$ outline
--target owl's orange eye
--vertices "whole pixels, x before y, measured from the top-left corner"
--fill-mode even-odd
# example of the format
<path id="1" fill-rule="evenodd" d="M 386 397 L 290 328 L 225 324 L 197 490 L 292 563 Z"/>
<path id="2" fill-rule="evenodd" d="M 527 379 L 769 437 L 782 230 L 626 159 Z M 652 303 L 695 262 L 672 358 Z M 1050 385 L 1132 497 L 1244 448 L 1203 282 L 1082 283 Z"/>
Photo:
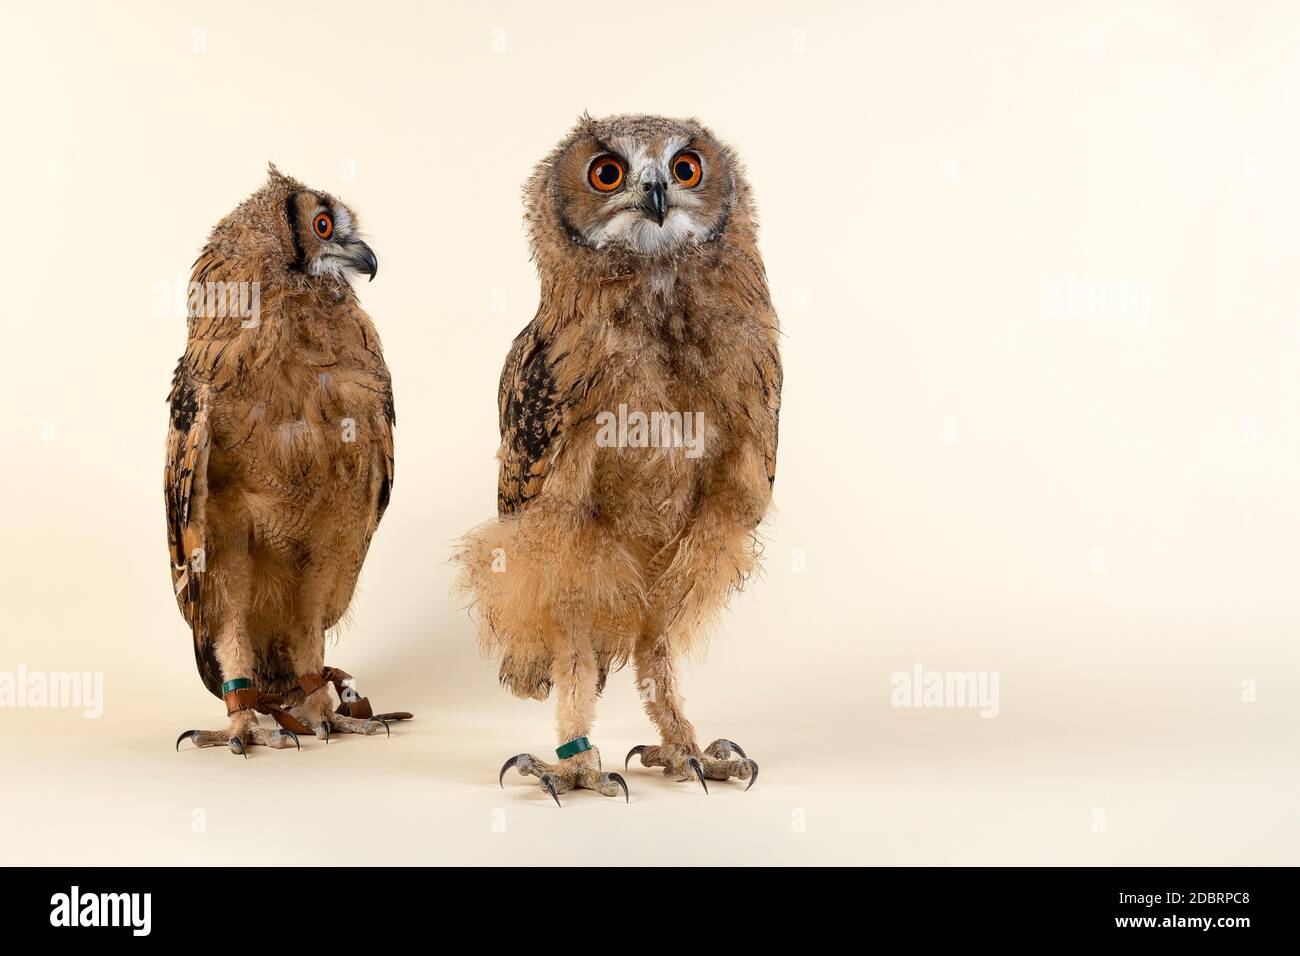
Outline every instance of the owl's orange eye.
<path id="1" fill-rule="evenodd" d="M 615 157 L 607 154 L 598 157 L 591 164 L 588 175 L 591 186 L 601 192 L 611 192 L 619 188 L 624 179 L 625 171 L 623 164 Z"/>
<path id="2" fill-rule="evenodd" d="M 332 236 L 333 230 L 333 223 L 332 219 L 328 214 L 322 213 L 315 218 L 313 222 L 313 228 L 316 235 L 323 240 L 327 240 Z"/>
<path id="3" fill-rule="evenodd" d="M 689 151 L 683 151 L 674 158 L 672 168 L 674 176 L 681 185 L 687 188 L 692 188 L 700 184 L 702 173 L 702 165 L 699 157 L 696 153 Z"/>

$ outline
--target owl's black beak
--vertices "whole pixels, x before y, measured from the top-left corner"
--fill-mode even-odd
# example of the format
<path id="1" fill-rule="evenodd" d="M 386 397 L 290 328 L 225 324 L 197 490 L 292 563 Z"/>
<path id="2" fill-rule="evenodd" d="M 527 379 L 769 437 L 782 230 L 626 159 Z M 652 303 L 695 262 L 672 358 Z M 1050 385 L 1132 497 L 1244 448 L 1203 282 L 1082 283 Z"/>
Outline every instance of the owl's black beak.
<path id="1" fill-rule="evenodd" d="M 369 274 L 369 281 L 373 281 L 378 269 L 378 261 L 372 249 L 364 242 L 360 240 L 353 240 L 346 245 L 347 252 L 346 259 L 349 266 L 358 272 Z"/>
<path id="2" fill-rule="evenodd" d="M 643 187 L 645 193 L 640 208 L 643 213 L 649 217 L 654 219 L 659 226 L 663 226 L 668 211 L 667 194 L 667 185 L 662 182 L 646 183 Z"/>

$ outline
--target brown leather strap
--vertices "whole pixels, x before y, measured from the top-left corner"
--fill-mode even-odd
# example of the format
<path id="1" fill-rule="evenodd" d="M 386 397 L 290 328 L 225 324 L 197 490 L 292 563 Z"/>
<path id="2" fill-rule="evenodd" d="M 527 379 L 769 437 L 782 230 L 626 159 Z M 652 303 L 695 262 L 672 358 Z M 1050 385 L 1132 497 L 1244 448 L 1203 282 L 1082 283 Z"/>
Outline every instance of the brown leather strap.
<path id="1" fill-rule="evenodd" d="M 373 716 L 373 711 L 369 702 L 368 698 L 360 698 L 354 701 L 342 701 L 334 713 L 358 719 L 367 719 Z"/>
<path id="2" fill-rule="evenodd" d="M 338 668 L 325 666 L 319 674 L 311 673 L 298 676 L 298 682 L 304 693 L 309 696 L 327 685 L 332 683 L 340 702 L 334 713 L 358 719 L 368 719 L 377 716 L 382 719 L 402 720 L 411 718 L 412 714 L 405 712 L 394 712 L 390 714 L 375 715 L 368 698 L 360 698 L 350 701 L 344 699 L 344 681 L 352 679 L 352 675 Z"/>
<path id="3" fill-rule="evenodd" d="M 273 702 L 264 700 L 265 709 L 259 708 L 259 712 L 268 714 L 283 728 L 296 734 L 309 734 L 314 732 L 308 727 L 280 706 L 278 700 Z"/>
<path id="4" fill-rule="evenodd" d="M 281 707 L 282 696 L 262 693 L 251 687 L 231 691 L 224 696 L 229 716 L 241 711 L 250 710 L 271 716 L 279 726 L 296 734 L 310 734 L 312 730 Z"/>
<path id="5" fill-rule="evenodd" d="M 247 687 L 228 692 L 224 697 L 227 707 L 228 716 L 240 711 L 257 709 L 257 703 L 261 695 L 255 688 Z"/>
<path id="6" fill-rule="evenodd" d="M 321 674 L 309 674 L 298 676 L 298 682 L 305 695 L 309 696 L 328 683 Z"/>
<path id="7" fill-rule="evenodd" d="M 352 675 L 338 668 L 326 666 L 318 673 L 308 673 L 299 676 L 298 683 L 306 695 L 310 695 L 329 683 L 334 685 L 336 693 L 342 698 L 344 680 L 352 679 Z"/>
<path id="8" fill-rule="evenodd" d="M 332 684 L 340 702 L 334 713 L 359 719 L 366 719 L 374 715 L 367 697 L 350 701 L 346 700 L 344 694 L 345 690 L 344 681 L 352 679 L 352 675 L 341 669 L 327 666 L 318 674 L 309 673 L 300 676 L 297 681 L 305 694 L 309 695 L 319 690 L 327 684 Z"/>

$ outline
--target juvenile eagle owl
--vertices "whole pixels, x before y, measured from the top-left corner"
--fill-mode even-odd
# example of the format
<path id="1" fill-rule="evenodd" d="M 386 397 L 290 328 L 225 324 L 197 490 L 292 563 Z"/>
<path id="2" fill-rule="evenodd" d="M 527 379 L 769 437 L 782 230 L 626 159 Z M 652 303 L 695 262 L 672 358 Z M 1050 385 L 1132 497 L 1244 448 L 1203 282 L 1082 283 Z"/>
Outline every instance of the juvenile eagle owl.
<path id="1" fill-rule="evenodd" d="M 461 586 L 479 613 L 481 642 L 500 660 L 500 682 L 520 697 L 558 697 L 557 761 L 519 753 L 502 767 L 535 776 L 551 797 L 578 787 L 627 796 L 621 775 L 601 772 L 599 755 L 587 738 L 608 671 L 632 659 L 647 713 L 659 730 L 660 743 L 629 752 L 674 780 L 739 778 L 753 784 L 759 766 L 728 739 L 700 748 L 677 691 L 675 664 L 754 567 L 757 557 L 756 529 L 770 503 L 775 470 L 781 379 L 777 323 L 758 249 L 752 199 L 736 154 L 697 121 L 618 115 L 598 121 L 587 117 L 538 165 L 526 189 L 526 221 L 541 283 L 540 307 L 509 350 L 500 381 L 498 519 L 469 533 L 459 549 Z"/>
<path id="2" fill-rule="evenodd" d="M 312 731 L 328 740 L 331 731 L 373 734 L 409 714 L 373 715 L 366 699 L 357 697 L 349 674 L 324 664 L 325 633 L 347 610 L 369 544 L 389 502 L 394 472 L 393 444 L 394 408 L 390 378 L 374 327 L 348 282 L 350 273 L 376 274 L 376 256 L 361 238 L 354 213 L 332 197 L 283 175 L 272 166 L 266 184 L 216 225 L 194 266 L 189 289 L 188 341 L 173 378 L 164 483 L 173 586 L 181 611 L 191 628 L 196 664 L 206 688 L 227 704 L 227 729 L 182 733 L 200 747 L 222 744 L 244 756 L 249 745 L 299 746 L 297 734 Z M 259 725 L 258 713 L 273 716 L 280 729 L 271 732 Z M 342 698 L 336 710 L 326 685 Z"/>

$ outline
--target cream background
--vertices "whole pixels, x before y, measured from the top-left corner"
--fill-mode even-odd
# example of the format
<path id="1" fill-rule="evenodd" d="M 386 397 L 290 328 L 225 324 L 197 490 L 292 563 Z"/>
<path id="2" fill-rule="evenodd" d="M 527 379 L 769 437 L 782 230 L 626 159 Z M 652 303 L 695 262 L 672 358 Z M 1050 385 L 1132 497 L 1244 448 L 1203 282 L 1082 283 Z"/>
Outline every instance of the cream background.
<path id="1" fill-rule="evenodd" d="M 1300 15 L 1287 3 L 1095 3 L 1075 12 L 1042 3 L 627 5 L 500 3 L 157 4 L 116 11 L 90 3 L 14 6 L 0 39 L 7 142 L 0 154 L 5 370 L 0 378 L 2 669 L 102 670 L 107 688 L 102 720 L 63 711 L 0 711 L 0 858 L 9 863 L 819 863 L 1296 864 L 1298 545 L 1300 530 L 1300 286 L 1296 271 Z M 703 738 L 736 738 L 763 766 L 759 786 L 716 785 L 711 796 L 634 767 L 631 804 L 571 793 L 562 811 L 516 775 L 499 791 L 493 774 L 509 754 L 553 747 L 552 705 L 513 700 L 477 653 L 468 616 L 447 597 L 449 542 L 494 511 L 496 377 L 511 338 L 533 313 L 537 286 L 521 229 L 520 184 L 582 109 L 698 115 L 745 157 L 762 217 L 762 247 L 785 333 L 781 453 L 766 572 L 734 606 L 704 662 L 686 673 L 687 710 Z M 418 713 L 390 739 L 307 743 L 303 752 L 171 752 L 180 729 L 224 725 L 222 707 L 202 690 L 168 585 L 160 485 L 167 385 L 185 336 L 181 317 L 155 314 L 155 285 L 183 279 L 210 226 L 261 183 L 267 159 L 358 209 L 382 264 L 360 296 L 382 333 L 398 398 L 398 472 L 393 504 L 372 548 L 351 626 L 332 655 L 379 705 Z M 919 663 L 931 669 L 999 671 L 1001 715 L 891 708 L 889 675 Z M 626 671 L 611 678 L 593 736 L 610 764 L 652 735 Z M 1130 283 L 1151 293 L 1142 315 L 1049 315 L 1051 282 Z"/>

